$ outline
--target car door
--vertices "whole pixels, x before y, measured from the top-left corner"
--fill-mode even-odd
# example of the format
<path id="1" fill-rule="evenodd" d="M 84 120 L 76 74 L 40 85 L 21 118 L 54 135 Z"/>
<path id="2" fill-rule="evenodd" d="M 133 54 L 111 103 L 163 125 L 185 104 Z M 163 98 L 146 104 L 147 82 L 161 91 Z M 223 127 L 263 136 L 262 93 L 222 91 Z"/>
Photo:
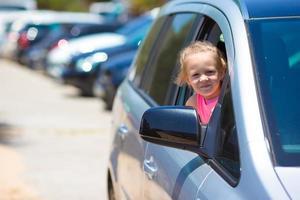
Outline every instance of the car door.
<path id="1" fill-rule="evenodd" d="M 162 31 L 162 26 L 165 22 L 165 18 L 159 19 L 161 20 L 156 21 L 149 33 L 150 37 L 145 40 L 141 46 L 138 53 L 139 55 L 133 64 L 128 78 L 121 85 L 119 90 L 115 99 L 113 110 L 117 110 L 118 112 L 113 112 L 116 116 L 113 117 L 114 120 L 113 125 L 116 133 L 117 133 L 114 139 L 115 143 L 114 152 L 114 157 L 117 157 L 115 166 L 117 166 L 116 172 L 117 176 L 116 178 L 119 183 L 117 190 L 120 197 L 119 199 L 142 199 L 142 182 L 143 174 L 144 146 L 145 142 L 140 138 L 139 133 L 140 120 L 144 111 L 149 108 L 148 102 L 143 98 L 143 88 L 140 86 L 141 82 L 141 76 L 144 72 L 151 54 L 151 49 L 155 47 L 156 43 L 156 36 Z"/>
<path id="2" fill-rule="evenodd" d="M 195 37 L 191 31 L 193 26 L 199 26 L 199 23 L 194 23 L 202 17 L 194 13 L 183 13 L 176 16 L 164 16 L 157 20 L 150 31 L 149 35 L 139 50 L 137 58 L 134 62 L 128 78 L 120 87 L 117 99 L 122 101 L 113 103 L 120 108 L 114 108 L 122 111 L 123 118 L 118 120 L 116 129 L 121 148 L 120 147 L 118 158 L 118 167 L 117 171 L 120 184 L 119 192 L 120 191 L 121 199 L 140 199 L 145 198 L 142 193 L 142 187 L 146 187 L 143 183 L 144 151 L 146 148 L 146 143 L 139 137 L 139 131 L 140 121 L 144 112 L 151 106 L 159 105 L 163 105 L 166 99 L 171 96 L 171 90 L 174 88 L 168 86 L 173 82 L 171 74 L 173 74 L 176 64 L 176 57 L 180 48 Z M 156 66 L 163 66 L 163 68 L 159 68 Z M 165 38 L 160 36 L 165 34 Z"/>
<path id="3" fill-rule="evenodd" d="M 148 76 L 144 84 L 147 93 L 150 98 L 159 105 L 166 105 L 175 104 L 178 91 L 180 91 L 174 82 L 178 68 L 177 58 L 180 50 L 192 41 L 198 36 L 198 31 L 202 26 L 203 16 L 193 12 L 180 12 L 182 13 L 172 14 L 169 26 L 165 31 L 165 34 L 160 37 L 161 42 L 155 56 L 149 66 Z M 158 199 L 177 199 L 185 181 L 190 175 L 195 173 L 195 170 L 199 172 L 194 175 L 195 180 L 204 180 L 207 175 L 211 170 L 205 163 L 204 159 L 193 153 L 156 145 L 151 143 L 147 143 L 143 167 L 145 175 L 143 181 L 144 187 L 143 199 L 151 200 Z M 198 186 L 189 181 L 185 187 L 189 187 L 189 194 L 183 195 L 186 197 L 192 195 L 196 197 Z"/>
<path id="4" fill-rule="evenodd" d="M 221 199 L 225 196 L 230 196 L 230 192 L 234 190 L 240 175 L 238 148 L 234 123 L 233 109 L 230 92 L 230 83 L 225 83 L 223 90 L 226 90 L 226 98 L 222 98 L 220 104 L 224 104 L 220 114 L 213 114 L 210 127 L 207 133 L 212 132 L 221 132 L 226 135 L 232 135 L 224 141 L 226 141 L 218 158 L 213 164 L 204 158 L 194 153 L 186 151 L 149 143 L 147 145 L 144 162 L 144 199 L 214 199 L 218 198 Z M 213 8 L 209 9 L 206 5 L 205 9 L 201 9 L 201 5 L 196 4 L 186 6 L 195 10 L 204 10 L 203 19 L 199 20 L 200 27 L 194 26 L 192 30 L 193 35 L 197 35 L 197 40 L 207 40 L 219 47 L 231 60 L 233 58 L 232 43 L 229 27 L 225 17 L 217 10 Z M 174 91 L 169 95 L 175 99 L 171 104 L 182 105 L 190 94 L 189 88 L 182 87 Z M 159 85 L 158 80 L 154 80 L 153 84 Z M 220 26 L 213 18 L 220 20 Z M 217 192 L 213 192 L 218 188 L 222 188 Z M 209 17 L 211 13 L 215 15 Z"/>
<path id="5" fill-rule="evenodd" d="M 240 161 L 240 149 L 238 141 L 238 135 L 242 135 L 238 133 L 237 125 L 234 112 L 237 108 L 233 100 L 233 95 L 234 89 L 231 84 L 231 80 L 234 80 L 234 64 L 235 55 L 234 53 L 232 31 L 226 17 L 224 16 L 222 12 L 213 7 L 208 7 L 203 15 L 206 15 L 206 20 L 209 20 L 212 25 L 211 30 L 202 30 L 208 36 L 205 39 L 215 44 L 223 52 L 227 59 L 227 71 L 224 81 L 223 79 L 222 90 L 219 99 L 219 109 L 215 109 L 210 120 L 206 133 L 207 146 L 215 146 L 215 141 L 210 141 L 209 135 L 220 135 L 223 137 L 221 145 L 219 145 L 218 150 L 214 158 L 208 160 L 209 167 L 211 170 L 205 179 L 205 181 L 200 184 L 195 199 L 242 199 L 244 194 L 239 191 L 239 181 L 242 173 Z"/>

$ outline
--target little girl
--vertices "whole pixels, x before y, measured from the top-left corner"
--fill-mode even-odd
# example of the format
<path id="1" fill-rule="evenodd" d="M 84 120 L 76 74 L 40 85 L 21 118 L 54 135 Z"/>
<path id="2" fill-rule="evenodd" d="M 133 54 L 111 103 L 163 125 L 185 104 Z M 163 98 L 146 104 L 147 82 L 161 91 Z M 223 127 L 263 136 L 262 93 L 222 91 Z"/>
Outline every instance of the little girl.
<path id="1" fill-rule="evenodd" d="M 180 56 L 180 65 L 181 63 L 180 71 L 177 77 L 176 82 L 180 86 L 186 83 L 194 90 L 194 94 L 186 101 L 186 106 L 190 106 L 194 107 L 197 111 L 200 117 L 201 122 L 204 124 L 208 123 L 213 110 L 218 100 L 221 88 L 221 84 L 225 74 L 226 68 L 226 63 L 224 58 L 220 50 L 211 43 L 207 42 L 196 41 L 185 48 L 181 51 Z"/>

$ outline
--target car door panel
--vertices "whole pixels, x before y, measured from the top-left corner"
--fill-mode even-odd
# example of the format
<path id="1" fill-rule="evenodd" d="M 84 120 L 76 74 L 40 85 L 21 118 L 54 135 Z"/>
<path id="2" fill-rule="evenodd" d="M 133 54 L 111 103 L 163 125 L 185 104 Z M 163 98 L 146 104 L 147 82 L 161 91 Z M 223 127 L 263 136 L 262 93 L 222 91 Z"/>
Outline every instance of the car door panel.
<path id="1" fill-rule="evenodd" d="M 145 153 L 145 160 L 153 160 L 157 169 L 157 173 L 153 177 L 151 180 L 145 173 L 144 178 L 144 199 L 150 200 L 159 199 L 193 199 L 196 197 L 198 189 L 202 182 L 205 178 L 210 173 L 211 169 L 201 157 L 197 154 L 182 150 L 175 149 L 173 148 L 163 147 L 159 145 L 149 143 Z M 187 193 L 185 192 L 181 193 L 181 191 L 190 191 Z"/>
<path id="2" fill-rule="evenodd" d="M 143 198 L 147 200 L 162 199 L 191 199 L 195 198 L 198 190 L 198 186 L 209 171 L 204 161 L 197 154 L 181 150 L 161 146 L 149 143 L 147 147 L 144 162 L 144 194 Z M 173 15 L 169 22 L 169 26 L 165 33 L 161 39 L 161 43 L 157 51 L 157 55 L 153 57 L 151 64 L 150 77 L 146 89 L 148 92 L 150 97 L 159 104 L 164 104 L 168 98 L 172 97 L 176 91 L 174 89 L 172 94 L 167 92 L 172 86 L 172 76 L 176 68 L 176 57 L 182 48 L 196 37 L 197 31 L 203 21 L 203 17 L 195 13 L 185 12 Z M 200 168 L 201 169 L 198 177 L 203 177 L 198 180 L 194 179 L 189 184 L 185 184 L 190 174 L 195 170 Z M 181 194 L 180 192 L 185 186 L 189 186 L 189 193 Z M 168 55 L 167 57 L 161 55 Z"/>
<path id="3" fill-rule="evenodd" d="M 206 195 L 207 191 L 214 193 L 213 191 L 219 186 L 225 189 L 217 192 L 221 195 L 219 196 L 215 196 L 220 198 L 223 196 L 227 197 L 234 188 L 229 184 L 209 165 L 199 156 L 189 152 L 177 149 L 175 151 L 174 149 L 153 144 L 149 144 L 144 158 L 147 160 L 151 159 L 155 161 L 155 166 L 157 169 L 157 175 L 151 180 L 145 181 L 144 191 L 145 189 L 150 190 L 151 185 L 160 186 L 152 188 L 156 188 L 154 196 L 146 196 L 146 199 L 157 199 L 155 195 L 167 193 L 170 199 L 215 199 L 211 198 L 215 194 Z M 200 35 L 204 38 L 197 38 L 200 40 L 207 40 L 217 45 L 218 42 L 221 41 L 221 29 L 213 24 L 217 24 L 210 17 L 204 22 L 210 22 L 208 28 L 204 28 L 200 29 Z M 230 43 L 226 46 L 231 46 L 231 41 L 228 36 L 229 31 L 225 29 L 226 33 L 225 38 Z M 222 24 L 222 28 L 226 27 L 226 25 Z M 199 30 L 195 29 L 193 30 L 196 32 Z M 206 184 L 209 180 L 210 184 Z M 221 17 L 214 17 L 217 18 L 223 18 Z"/>
<path id="4" fill-rule="evenodd" d="M 119 93 L 122 104 L 122 109 L 120 109 L 124 114 L 123 118 L 118 125 L 119 125 L 119 130 L 118 136 L 121 141 L 121 150 L 118 159 L 118 171 L 120 186 L 120 190 L 124 199 L 141 199 L 142 191 L 143 166 L 142 165 L 144 158 L 144 146 L 145 142 L 140 138 L 139 133 L 140 120 L 145 109 L 149 107 L 141 98 L 135 91 L 130 84 L 121 84 L 122 91 L 127 91 L 120 94 Z M 132 172 L 134 172 L 134 176 L 132 176 Z"/>
<path id="5" fill-rule="evenodd" d="M 232 199 L 230 200 L 239 199 L 244 199 L 241 193 L 238 192 L 239 188 L 230 186 L 219 174 L 214 171 L 211 172 L 204 183 L 201 187 L 197 195 L 197 199 L 216 199 L 214 200 L 223 199 Z"/>

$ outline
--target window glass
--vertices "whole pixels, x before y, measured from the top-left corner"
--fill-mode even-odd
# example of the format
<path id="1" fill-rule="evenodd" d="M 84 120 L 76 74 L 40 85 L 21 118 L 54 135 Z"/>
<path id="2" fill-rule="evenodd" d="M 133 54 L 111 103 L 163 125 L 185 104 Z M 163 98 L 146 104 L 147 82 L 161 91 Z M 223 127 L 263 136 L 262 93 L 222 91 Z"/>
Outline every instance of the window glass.
<path id="1" fill-rule="evenodd" d="M 267 135 L 270 140 L 271 147 L 277 164 L 284 166 L 300 166 L 300 136 L 299 132 L 300 124 L 300 110 L 299 103 L 300 93 L 298 92 L 300 89 L 299 79 L 300 75 L 300 18 L 283 18 L 281 19 L 264 19 L 248 21 L 252 45 L 253 56 L 257 73 L 257 78 L 262 102 L 261 107 L 265 115 Z"/>
<path id="2" fill-rule="evenodd" d="M 166 95 L 167 95 L 169 86 L 171 85 L 170 83 L 174 82 L 175 77 L 173 76 L 173 72 L 175 68 L 178 58 L 179 51 L 183 48 L 183 46 L 187 41 L 192 39 L 192 34 L 194 31 L 192 27 L 196 19 L 197 15 L 192 13 L 184 13 L 175 15 L 172 22 L 162 41 L 160 41 L 160 45 L 156 48 L 157 56 L 151 64 L 151 70 L 149 74 L 148 81 L 144 88 L 145 92 L 149 94 L 155 102 L 161 105 L 164 104 Z"/>
<path id="3" fill-rule="evenodd" d="M 147 36 L 142 45 L 140 46 L 137 58 L 134 63 L 131 71 L 129 75 L 129 79 L 132 80 L 134 84 L 138 87 L 140 83 L 142 75 L 148 60 L 151 53 L 152 46 L 155 44 L 155 41 L 158 36 L 160 31 L 161 31 L 163 23 L 165 19 L 163 17 L 156 20 L 152 27 L 147 35 Z"/>
<path id="4" fill-rule="evenodd" d="M 221 112 L 214 112 L 211 118 L 216 118 L 218 119 L 217 123 L 210 123 L 209 126 L 217 126 L 211 129 L 212 131 L 216 131 L 219 137 L 220 135 L 221 141 L 218 152 L 215 159 L 225 170 L 229 174 L 233 177 L 237 179 L 240 177 L 240 166 L 239 149 L 237 137 L 237 132 L 235 124 L 233 105 L 229 81 L 222 82 L 227 85 L 222 85 L 222 90 L 221 95 L 219 99 L 219 104 L 221 104 Z M 226 61 L 226 51 L 224 37 L 221 30 L 217 24 L 209 18 L 208 19 L 210 23 L 207 28 L 203 28 L 200 34 L 199 40 L 206 40 L 216 45 L 216 46 L 223 54 Z M 187 100 L 193 93 L 192 89 L 188 86 L 184 86 L 179 88 L 178 97 L 176 103 L 178 105 L 184 105 Z M 227 73 L 226 76 L 230 76 Z M 205 20 L 204 24 L 207 22 Z M 210 134 L 209 132 L 206 134 Z"/>

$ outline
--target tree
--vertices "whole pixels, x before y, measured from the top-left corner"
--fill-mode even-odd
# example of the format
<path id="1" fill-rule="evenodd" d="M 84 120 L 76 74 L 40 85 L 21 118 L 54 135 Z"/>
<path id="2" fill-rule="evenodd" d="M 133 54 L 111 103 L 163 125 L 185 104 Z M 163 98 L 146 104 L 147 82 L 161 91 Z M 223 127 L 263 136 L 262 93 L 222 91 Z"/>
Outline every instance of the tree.
<path id="1" fill-rule="evenodd" d="M 64 11 L 88 11 L 91 0 L 37 0 L 38 8 L 41 9 L 46 9 Z"/>
<path id="2" fill-rule="evenodd" d="M 130 10 L 130 12 L 134 15 L 138 15 L 153 8 L 158 7 L 166 3 L 166 0 L 129 0 Z"/>
<path id="3" fill-rule="evenodd" d="M 64 11 L 88 11 L 89 9 L 89 5 L 94 2 L 113 1 L 118 1 L 122 3 L 125 3 L 129 5 L 129 12 L 133 15 L 139 15 L 144 12 L 156 7 L 158 7 L 164 4 L 168 0 L 37 0 L 37 4 L 39 9 L 46 9 Z"/>

